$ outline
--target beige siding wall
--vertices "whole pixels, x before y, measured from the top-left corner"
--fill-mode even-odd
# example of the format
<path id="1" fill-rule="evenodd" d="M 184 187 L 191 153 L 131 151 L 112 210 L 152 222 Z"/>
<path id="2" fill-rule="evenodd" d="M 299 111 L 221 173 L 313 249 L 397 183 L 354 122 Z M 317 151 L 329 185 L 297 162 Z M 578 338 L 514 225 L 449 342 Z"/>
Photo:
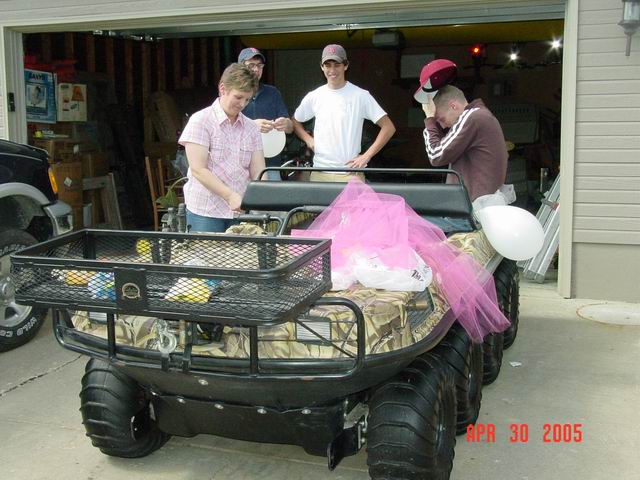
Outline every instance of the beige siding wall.
<path id="1" fill-rule="evenodd" d="M 589 293 L 577 295 L 581 298 L 587 298 L 640 303 L 640 255 L 638 255 L 638 246 L 632 245 L 618 245 L 587 243 L 582 243 L 574 245 L 574 255 L 583 260 L 574 264 L 573 279 L 574 289 L 579 292 Z"/>
<path id="2" fill-rule="evenodd" d="M 572 296 L 590 298 L 640 302 L 640 34 L 633 37 L 631 56 L 624 56 L 626 38 L 618 23 L 621 17 L 622 7 L 620 0 L 579 0 L 578 49 L 574 202 Z"/>
<path id="3" fill-rule="evenodd" d="M 617 24 L 621 17 L 622 6 L 620 0 L 580 0 L 576 118 L 574 242 L 640 245 L 640 35 L 634 36 L 631 57 L 624 56 L 625 37 L 621 28 Z"/>

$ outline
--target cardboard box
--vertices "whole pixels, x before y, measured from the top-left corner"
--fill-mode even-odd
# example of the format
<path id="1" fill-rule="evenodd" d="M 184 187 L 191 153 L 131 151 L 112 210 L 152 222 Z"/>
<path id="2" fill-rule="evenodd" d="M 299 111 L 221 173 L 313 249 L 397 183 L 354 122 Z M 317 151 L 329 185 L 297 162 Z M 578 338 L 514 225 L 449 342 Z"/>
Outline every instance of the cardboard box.
<path id="1" fill-rule="evenodd" d="M 98 148 L 92 144 L 71 139 L 35 139 L 32 145 L 45 150 L 49 153 L 49 163 L 68 162 L 73 162 L 80 161 L 82 153 L 95 151 Z"/>
<path id="2" fill-rule="evenodd" d="M 69 163 L 55 163 L 51 165 L 51 168 L 58 187 L 58 198 L 67 203 L 72 207 L 78 207 L 82 208 L 83 203 L 82 162 L 71 162 Z M 79 218 L 83 218 L 81 212 Z"/>

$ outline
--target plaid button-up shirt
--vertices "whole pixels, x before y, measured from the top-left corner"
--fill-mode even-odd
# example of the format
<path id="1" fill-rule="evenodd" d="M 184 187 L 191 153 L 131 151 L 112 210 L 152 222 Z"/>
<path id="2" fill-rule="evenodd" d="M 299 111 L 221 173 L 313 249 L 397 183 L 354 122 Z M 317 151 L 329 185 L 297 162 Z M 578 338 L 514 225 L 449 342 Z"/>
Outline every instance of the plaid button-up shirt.
<path id="1" fill-rule="evenodd" d="M 209 149 L 208 169 L 232 190 L 243 196 L 251 179 L 249 170 L 252 154 L 257 150 L 263 150 L 261 137 L 257 125 L 240 112 L 236 121 L 232 124 L 220 105 L 220 101 L 217 98 L 211 106 L 197 112 L 192 115 L 179 140 L 180 144 L 192 143 L 204 146 Z M 198 215 L 217 218 L 233 218 L 233 212 L 223 198 L 211 192 L 192 176 L 190 168 L 187 175 L 188 180 L 183 189 L 187 208 L 192 212 Z"/>

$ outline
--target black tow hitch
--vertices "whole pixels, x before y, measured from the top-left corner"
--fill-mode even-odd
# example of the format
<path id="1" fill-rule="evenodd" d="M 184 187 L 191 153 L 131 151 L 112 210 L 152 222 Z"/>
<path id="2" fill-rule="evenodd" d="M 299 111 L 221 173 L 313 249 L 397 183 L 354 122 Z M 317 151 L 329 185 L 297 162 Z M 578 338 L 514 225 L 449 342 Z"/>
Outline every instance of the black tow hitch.
<path id="1" fill-rule="evenodd" d="M 360 425 L 355 426 L 344 430 L 328 445 L 327 452 L 328 466 L 329 470 L 333 471 L 341 461 L 344 458 L 348 456 L 353 455 L 359 451 L 361 445 L 362 439 L 360 432 Z"/>

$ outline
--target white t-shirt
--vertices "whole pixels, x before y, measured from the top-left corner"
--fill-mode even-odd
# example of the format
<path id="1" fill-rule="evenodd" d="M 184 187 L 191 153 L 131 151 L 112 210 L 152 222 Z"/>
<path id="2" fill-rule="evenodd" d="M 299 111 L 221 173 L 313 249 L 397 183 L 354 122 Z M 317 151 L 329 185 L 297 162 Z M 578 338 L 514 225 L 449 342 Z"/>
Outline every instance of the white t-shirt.
<path id="1" fill-rule="evenodd" d="M 336 90 L 329 88 L 326 84 L 310 92 L 305 96 L 295 112 L 294 117 L 298 122 L 306 122 L 315 116 L 314 139 L 315 150 L 314 159 L 314 167 L 343 167 L 348 162 L 360 154 L 364 119 L 377 123 L 386 113 L 368 91 L 347 82 L 344 87 Z"/>

